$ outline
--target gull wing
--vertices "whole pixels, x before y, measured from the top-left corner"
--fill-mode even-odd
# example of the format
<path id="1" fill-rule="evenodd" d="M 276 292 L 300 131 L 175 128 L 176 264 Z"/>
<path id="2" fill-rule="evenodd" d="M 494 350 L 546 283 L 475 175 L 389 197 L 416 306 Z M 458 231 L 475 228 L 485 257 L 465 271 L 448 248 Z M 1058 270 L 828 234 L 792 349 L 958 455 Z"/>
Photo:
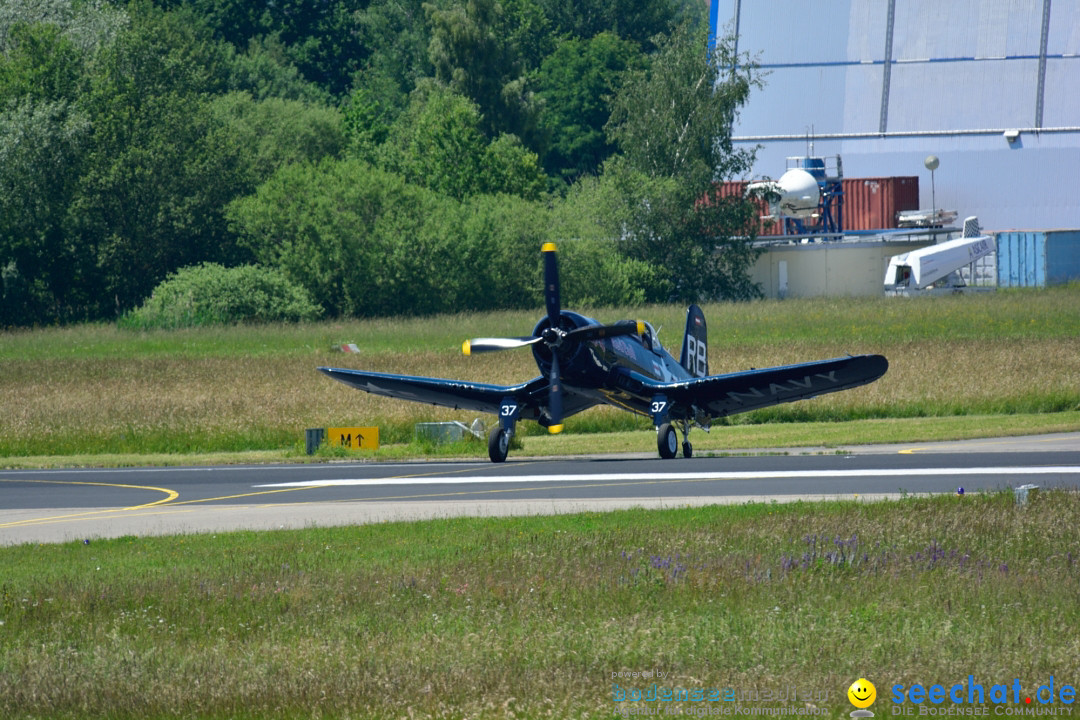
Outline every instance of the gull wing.
<path id="1" fill-rule="evenodd" d="M 542 376 L 517 385 L 501 385 L 437 378 L 324 367 L 317 369 L 332 378 L 357 389 L 374 394 L 457 409 L 466 409 L 498 415 L 503 399 L 512 398 L 519 405 L 522 418 L 540 419 L 548 405 L 549 380 Z M 594 405 L 597 401 L 577 395 L 568 396 L 564 415 L 574 414 Z"/>
<path id="2" fill-rule="evenodd" d="M 880 355 L 859 355 L 785 366 L 712 376 L 673 383 L 658 383 L 638 376 L 645 386 L 657 395 L 665 395 L 672 404 L 671 417 L 692 420 L 701 419 L 701 415 L 716 418 L 857 387 L 872 382 L 882 376 L 888 369 L 888 360 Z"/>

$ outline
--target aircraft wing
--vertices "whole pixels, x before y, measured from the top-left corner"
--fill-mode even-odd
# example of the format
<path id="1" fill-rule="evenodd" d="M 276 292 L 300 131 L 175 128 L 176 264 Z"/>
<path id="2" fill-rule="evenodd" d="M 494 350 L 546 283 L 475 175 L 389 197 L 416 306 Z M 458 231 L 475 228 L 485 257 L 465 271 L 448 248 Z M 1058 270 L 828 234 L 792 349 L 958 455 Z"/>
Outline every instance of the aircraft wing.
<path id="1" fill-rule="evenodd" d="M 694 420 L 699 412 L 712 418 L 716 418 L 857 387 L 871 382 L 882 376 L 888 370 L 888 361 L 881 355 L 858 355 L 806 363 L 711 376 L 673 383 L 661 383 L 638 376 L 645 387 L 656 395 L 664 395 L 672 404 L 670 416 Z"/>
<path id="2" fill-rule="evenodd" d="M 324 367 L 317 369 L 334 379 L 363 391 L 379 395 L 457 409 L 466 409 L 498 415 L 502 401 L 510 396 L 519 404 L 522 418 L 539 419 L 548 404 L 549 381 L 542 376 L 518 385 L 501 385 L 416 376 Z M 592 406 L 597 401 L 578 395 L 567 395 L 564 414 L 568 416 Z"/>

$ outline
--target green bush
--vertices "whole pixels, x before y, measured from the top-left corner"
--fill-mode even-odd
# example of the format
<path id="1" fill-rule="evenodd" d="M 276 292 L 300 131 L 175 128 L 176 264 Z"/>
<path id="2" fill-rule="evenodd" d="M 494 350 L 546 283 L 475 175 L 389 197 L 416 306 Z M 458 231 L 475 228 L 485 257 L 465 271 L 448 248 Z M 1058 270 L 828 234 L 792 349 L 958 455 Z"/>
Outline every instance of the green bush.
<path id="1" fill-rule="evenodd" d="M 292 322 L 318 319 L 323 310 L 314 303 L 306 290 L 289 281 L 281 271 L 253 265 L 227 268 L 212 262 L 180 269 L 158 285 L 142 306 L 127 314 L 119 322 L 121 327 L 131 329 L 167 329 L 248 322 Z"/>

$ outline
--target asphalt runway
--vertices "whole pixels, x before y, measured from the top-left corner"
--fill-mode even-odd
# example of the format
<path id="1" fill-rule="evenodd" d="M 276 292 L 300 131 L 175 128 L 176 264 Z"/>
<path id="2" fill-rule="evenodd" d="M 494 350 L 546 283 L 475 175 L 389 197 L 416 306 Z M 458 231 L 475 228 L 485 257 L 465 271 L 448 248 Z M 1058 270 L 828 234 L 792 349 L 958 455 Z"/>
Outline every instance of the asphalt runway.
<path id="1" fill-rule="evenodd" d="M 1033 484 L 1043 488 L 1080 486 L 1080 432 L 1053 435 L 902 446 L 860 447 L 823 452 L 809 448 L 746 456 L 660 460 L 652 456 L 632 456 L 542 459 L 513 458 L 502 464 L 483 462 L 342 463 L 299 465 L 0 471 L 0 544 L 73 541 L 96 538 L 252 529 L 259 530 L 473 515 L 543 514 L 636 507 L 675 507 L 691 505 L 832 498 L 876 499 L 911 494 L 955 493 L 959 486 L 970 492 Z"/>

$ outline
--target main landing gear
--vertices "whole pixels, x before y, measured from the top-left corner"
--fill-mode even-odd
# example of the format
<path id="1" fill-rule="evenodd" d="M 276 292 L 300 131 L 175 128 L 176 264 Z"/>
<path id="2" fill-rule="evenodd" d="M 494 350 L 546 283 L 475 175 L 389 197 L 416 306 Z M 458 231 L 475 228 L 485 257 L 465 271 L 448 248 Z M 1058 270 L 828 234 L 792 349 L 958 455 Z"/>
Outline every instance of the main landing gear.
<path id="1" fill-rule="evenodd" d="M 667 421 L 657 426 L 657 444 L 660 457 L 664 459 L 675 458 L 678 447 L 678 439 L 676 431 L 672 424 Z M 687 458 L 692 457 L 692 446 L 688 439 L 689 423 L 680 423 L 684 439 L 681 447 L 683 456 Z"/>
<path id="2" fill-rule="evenodd" d="M 495 463 L 500 463 L 506 460 L 512 439 L 515 433 L 516 423 L 520 416 L 521 410 L 520 403 L 510 395 L 501 400 L 499 411 L 499 426 L 493 429 L 489 434 L 488 447 L 490 460 Z"/>
<path id="3" fill-rule="evenodd" d="M 506 460 L 508 453 L 512 432 L 504 427 L 498 427 L 493 429 L 489 435 L 488 447 L 490 460 L 495 463 L 500 463 Z"/>

